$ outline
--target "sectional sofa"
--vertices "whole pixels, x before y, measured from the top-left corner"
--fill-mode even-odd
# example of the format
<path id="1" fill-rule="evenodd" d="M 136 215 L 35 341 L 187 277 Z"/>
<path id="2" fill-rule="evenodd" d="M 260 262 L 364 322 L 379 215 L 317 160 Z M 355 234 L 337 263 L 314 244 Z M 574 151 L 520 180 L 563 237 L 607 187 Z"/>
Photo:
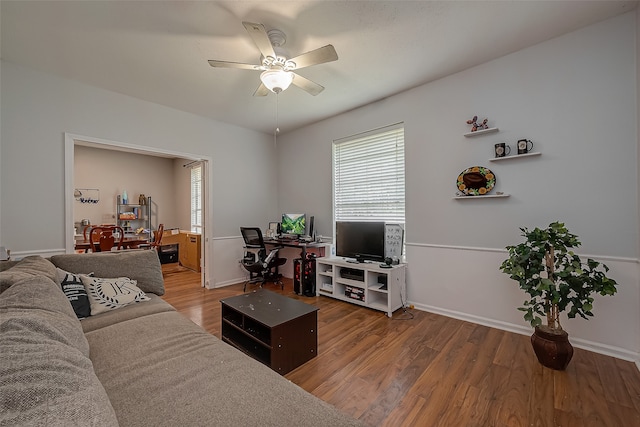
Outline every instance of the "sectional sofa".
<path id="1" fill-rule="evenodd" d="M 165 292 L 161 269 L 156 251 L 138 250 L 112 253 L 58 255 L 50 258 L 27 257 L 20 261 L 0 262 L 0 426 L 231 426 L 355 426 L 360 424 L 263 365 L 210 334 L 177 312 L 159 297 Z M 127 304 L 110 298 L 105 283 L 128 278 L 136 300 Z M 79 300 L 83 301 L 81 281 L 89 297 L 93 293 L 107 301 L 108 307 L 97 307 L 90 298 L 91 313 L 84 312 Z M 103 288 L 86 287 L 91 281 L 103 283 Z"/>

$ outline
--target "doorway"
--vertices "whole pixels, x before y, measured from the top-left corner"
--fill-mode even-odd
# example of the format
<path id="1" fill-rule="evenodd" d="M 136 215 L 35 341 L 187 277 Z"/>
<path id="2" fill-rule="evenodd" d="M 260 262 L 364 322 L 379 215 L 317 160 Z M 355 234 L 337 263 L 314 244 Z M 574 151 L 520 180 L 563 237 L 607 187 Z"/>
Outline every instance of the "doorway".
<path id="1" fill-rule="evenodd" d="M 75 183 L 76 174 L 96 185 L 86 185 L 99 200 L 94 202 L 96 207 L 93 223 L 114 222 L 116 209 L 116 195 L 121 196 L 126 186 L 130 185 L 129 200 L 137 199 L 139 192 L 151 197 L 151 220 L 154 230 L 162 220 L 166 229 L 174 226 L 191 232 L 191 191 L 189 179 L 180 181 L 181 175 L 189 171 L 184 165 L 197 163 L 202 165 L 201 198 L 202 220 L 200 234 L 200 274 L 202 288 L 209 282 L 209 265 L 213 264 L 209 257 L 210 252 L 208 234 L 211 229 L 208 212 L 212 212 L 211 201 L 207 194 L 207 189 L 211 186 L 209 168 L 211 162 L 208 157 L 191 153 L 169 151 L 150 147 L 129 144 L 70 134 L 65 134 L 65 237 L 67 254 L 74 252 L 74 235 L 78 231 L 74 224 L 84 218 L 76 217 L 79 205 Z M 80 166 L 75 162 L 78 154 L 83 162 L 100 161 L 100 159 L 117 159 L 113 172 L 106 173 L 107 177 L 92 176 L 84 170 L 84 163 Z M 166 168 L 171 164 L 175 172 L 164 170 L 168 177 L 160 178 L 163 171 L 153 171 L 153 167 Z M 118 186 L 109 181 L 114 180 L 112 173 L 125 175 Z M 82 212 L 91 212 L 90 207 L 82 205 Z M 174 206 L 182 206 L 186 209 L 176 209 L 180 215 L 173 212 Z M 148 180 L 145 175 L 155 174 L 155 179 Z M 88 170 L 92 169 L 93 165 L 88 165 Z M 174 181 L 179 183 L 174 188 Z M 103 151 L 103 154 L 94 155 Z M 99 187 L 103 187 L 102 193 Z"/>

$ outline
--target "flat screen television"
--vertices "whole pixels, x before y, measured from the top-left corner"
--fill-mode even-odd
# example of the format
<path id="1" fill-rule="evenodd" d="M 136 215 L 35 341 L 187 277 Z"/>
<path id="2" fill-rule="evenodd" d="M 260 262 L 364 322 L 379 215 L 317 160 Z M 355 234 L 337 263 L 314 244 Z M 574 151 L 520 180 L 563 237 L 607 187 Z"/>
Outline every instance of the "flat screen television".
<path id="1" fill-rule="evenodd" d="M 281 233 L 287 235 L 305 235 L 306 227 L 306 214 L 282 214 Z"/>
<path id="2" fill-rule="evenodd" d="M 354 259 L 359 262 L 372 261 L 380 262 L 385 260 L 385 222 L 370 222 L 336 221 L 336 255 L 343 257 Z"/>

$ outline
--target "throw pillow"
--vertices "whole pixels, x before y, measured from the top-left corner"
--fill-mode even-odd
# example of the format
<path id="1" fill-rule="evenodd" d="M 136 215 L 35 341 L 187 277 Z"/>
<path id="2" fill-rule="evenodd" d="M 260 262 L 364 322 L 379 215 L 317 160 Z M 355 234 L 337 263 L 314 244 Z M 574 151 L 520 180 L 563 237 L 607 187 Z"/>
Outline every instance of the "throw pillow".
<path id="1" fill-rule="evenodd" d="M 91 316 L 91 311 L 90 304 L 87 292 L 79 275 L 65 271 L 59 268 L 57 268 L 58 277 L 63 291 L 73 308 L 76 315 L 79 319 L 85 318 Z"/>
<path id="2" fill-rule="evenodd" d="M 136 286 L 136 281 L 126 277 L 112 278 L 99 278 L 81 275 L 81 279 L 86 289 L 89 298 L 91 310 L 91 315 L 94 315 L 123 307 L 129 304 L 144 301 L 150 300 L 143 291 Z"/>
<path id="3" fill-rule="evenodd" d="M 79 255 L 73 254 L 54 255 L 50 259 L 54 265 L 66 271 L 70 271 L 81 274 L 92 272 L 98 277 L 108 278 L 119 277 L 128 277 L 137 281 L 137 286 L 146 293 L 153 293 L 159 296 L 164 295 L 164 280 L 162 274 L 162 268 L 158 257 L 158 253 L 154 250 L 131 250 L 129 251 L 97 252 Z"/>

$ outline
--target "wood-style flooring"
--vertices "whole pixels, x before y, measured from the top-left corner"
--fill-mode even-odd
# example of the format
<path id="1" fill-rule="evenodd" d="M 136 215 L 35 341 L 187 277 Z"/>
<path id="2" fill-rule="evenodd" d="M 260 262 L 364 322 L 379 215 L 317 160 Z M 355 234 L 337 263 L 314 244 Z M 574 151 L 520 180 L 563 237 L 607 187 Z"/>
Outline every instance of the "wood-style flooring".
<path id="1" fill-rule="evenodd" d="M 264 287 L 318 307 L 318 356 L 285 376 L 302 388 L 370 426 L 555 426 L 640 427 L 640 373 L 633 363 L 578 349 L 566 371 L 554 371 L 540 366 L 531 348 L 528 337 L 416 310 L 397 310 L 391 319 L 383 313 L 325 297 L 304 297 L 295 295 L 291 280 L 285 280 L 284 290 L 271 283 Z M 165 300 L 190 319 L 220 339 L 221 329 L 220 299 L 242 293 L 242 283 L 212 290 L 200 287 L 200 275 L 175 264 L 167 264 L 163 266 L 166 289 Z"/>

